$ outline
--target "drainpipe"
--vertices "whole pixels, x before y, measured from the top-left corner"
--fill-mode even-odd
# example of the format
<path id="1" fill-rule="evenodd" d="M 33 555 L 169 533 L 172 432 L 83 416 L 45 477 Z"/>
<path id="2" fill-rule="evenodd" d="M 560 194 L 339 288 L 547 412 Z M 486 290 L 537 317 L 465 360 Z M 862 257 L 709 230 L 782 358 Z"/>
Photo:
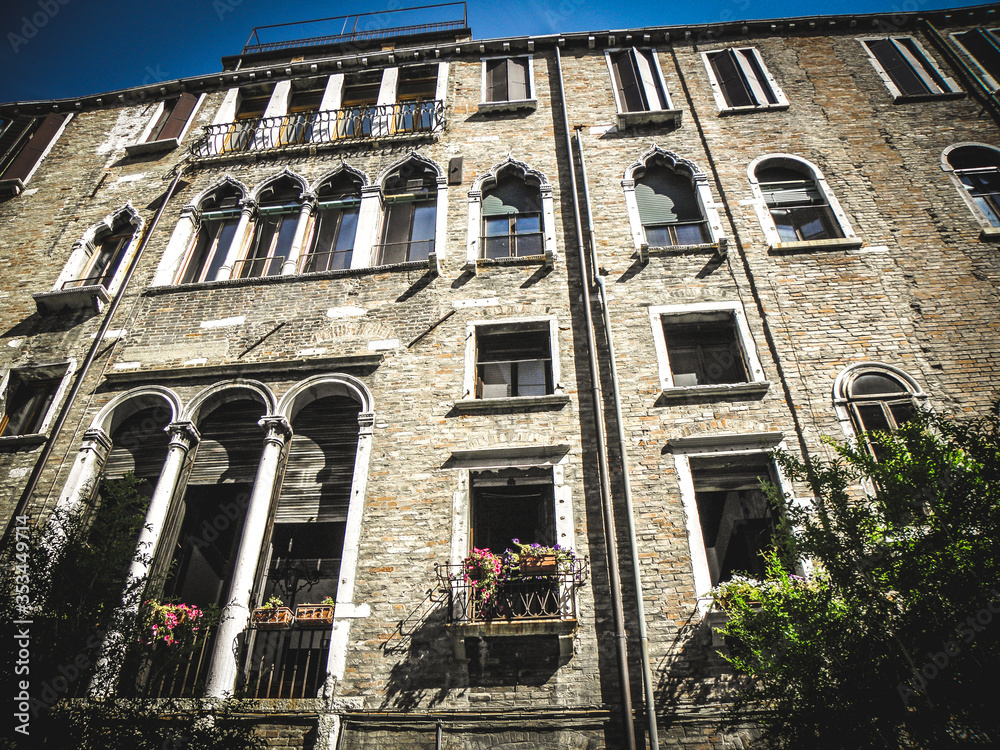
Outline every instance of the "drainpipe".
<path id="1" fill-rule="evenodd" d="M 62 406 L 50 429 L 48 438 L 45 442 L 22 494 L 0 541 L 0 547 L 6 546 L 15 525 L 17 517 L 23 515 L 40 479 L 41 473 L 51 455 L 55 442 L 82 387 L 91 366 L 103 344 L 103 339 L 122 300 L 151 236 L 178 184 L 188 164 L 182 163 L 163 198 L 132 259 L 126 270 L 120 286 L 103 319 L 88 353 L 77 374 L 73 384 L 66 396 Z"/>
<path id="2" fill-rule="evenodd" d="M 587 228 L 590 244 L 593 279 L 598 286 L 607 346 L 613 394 L 614 413 L 617 426 L 629 545 L 632 564 L 641 652 L 641 665 L 644 689 L 644 698 L 647 717 L 650 750 L 658 750 L 658 736 L 651 668 L 649 658 L 648 639 L 636 533 L 628 462 L 627 445 L 621 406 L 621 400 L 605 279 L 597 272 L 598 266 L 594 227 L 589 194 L 589 185 L 584 157 L 582 139 L 579 126 L 576 130 L 577 149 L 580 160 L 584 207 L 587 215 Z"/>
<path id="3" fill-rule="evenodd" d="M 555 48 L 557 80 L 561 106 L 572 192 L 575 228 L 578 245 L 578 258 L 586 325 L 588 352 L 599 464 L 604 534 L 607 552 L 618 669 L 622 720 L 627 750 L 636 750 L 635 728 L 634 728 L 627 656 L 627 638 L 624 619 L 614 515 L 612 506 L 606 443 L 603 427 L 605 423 L 602 399 L 590 294 L 576 175 L 564 91 L 560 51 L 557 43 Z"/>

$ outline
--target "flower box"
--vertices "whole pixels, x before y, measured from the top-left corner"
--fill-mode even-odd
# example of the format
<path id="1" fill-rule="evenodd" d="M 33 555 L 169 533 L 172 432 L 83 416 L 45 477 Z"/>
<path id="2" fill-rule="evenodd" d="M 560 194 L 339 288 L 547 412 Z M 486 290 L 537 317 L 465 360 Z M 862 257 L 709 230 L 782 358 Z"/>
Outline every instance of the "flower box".
<path id="1" fill-rule="evenodd" d="M 556 554 L 546 554 L 534 556 L 522 556 L 519 561 L 519 573 L 523 576 L 534 576 L 553 575 L 558 572 L 558 560 Z"/>
<path id="2" fill-rule="evenodd" d="M 275 608 L 257 608 L 252 611 L 252 624 L 256 629 L 265 630 L 276 630 L 287 629 L 291 627 L 294 621 L 293 611 L 287 607 L 279 607 Z"/>
<path id="3" fill-rule="evenodd" d="M 304 604 L 296 606 L 295 615 L 295 621 L 297 625 L 304 628 L 323 627 L 331 626 L 333 622 L 334 610 L 334 605 L 322 604 Z"/>

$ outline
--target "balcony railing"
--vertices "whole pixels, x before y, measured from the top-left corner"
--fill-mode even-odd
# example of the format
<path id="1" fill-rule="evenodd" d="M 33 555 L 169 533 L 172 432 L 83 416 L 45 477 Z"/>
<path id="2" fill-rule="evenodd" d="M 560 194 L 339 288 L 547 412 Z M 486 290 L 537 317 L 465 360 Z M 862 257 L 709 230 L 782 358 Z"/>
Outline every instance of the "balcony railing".
<path id="1" fill-rule="evenodd" d="M 373 255 L 376 259 L 376 265 L 391 265 L 399 263 L 426 261 L 434 250 L 434 239 L 427 240 L 412 240 L 400 242 L 384 243 L 373 246 Z"/>
<path id="2" fill-rule="evenodd" d="M 142 656 L 135 679 L 136 693 L 143 698 L 165 698 L 200 697 L 211 658 L 211 648 L 214 641 L 214 627 L 204 627 L 190 646 L 185 648 L 158 643 L 150 647 Z"/>
<path id="3" fill-rule="evenodd" d="M 277 117 L 255 118 L 205 126 L 203 137 L 192 145 L 192 155 L 200 158 L 248 152 L 270 151 L 300 146 L 410 138 L 440 130 L 444 125 L 444 104 L 439 99 L 379 105 L 367 105 L 307 113 L 293 113 Z"/>
<path id="4" fill-rule="evenodd" d="M 448 592 L 450 620 L 453 624 L 473 625 L 486 623 L 555 620 L 575 620 L 577 616 L 576 592 L 586 578 L 587 562 L 584 558 L 561 564 L 559 572 L 550 575 L 518 577 L 511 578 L 501 584 L 494 595 L 486 599 L 476 594 L 471 584 L 464 580 L 462 565 L 437 565 L 437 573 L 443 589 Z"/>
<path id="5" fill-rule="evenodd" d="M 74 289 L 76 288 L 103 285 L 107 285 L 107 274 L 103 274 L 95 276 L 70 280 L 63 283 L 61 287 L 62 290 Z"/>
<path id="6" fill-rule="evenodd" d="M 330 628 L 320 629 L 296 629 L 274 630 L 248 630 L 247 657 L 245 664 L 243 694 L 249 698 L 316 698 L 326 678 L 330 633 Z"/>
<path id="7" fill-rule="evenodd" d="M 271 257 L 249 258 L 234 262 L 233 266 L 232 279 L 255 278 L 280 275 L 286 256 L 273 256 Z"/>

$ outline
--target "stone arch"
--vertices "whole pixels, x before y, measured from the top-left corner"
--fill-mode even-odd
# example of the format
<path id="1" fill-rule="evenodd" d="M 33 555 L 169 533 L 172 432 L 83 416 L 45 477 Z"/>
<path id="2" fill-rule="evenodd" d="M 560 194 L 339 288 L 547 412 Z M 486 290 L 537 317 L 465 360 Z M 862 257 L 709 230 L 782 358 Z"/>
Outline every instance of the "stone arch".
<path id="1" fill-rule="evenodd" d="M 133 389 L 115 396 L 109 403 L 105 405 L 91 423 L 91 429 L 99 429 L 110 435 L 121 422 L 142 409 L 162 404 L 168 409 L 170 414 L 169 422 L 177 421 L 181 411 L 181 400 L 173 390 L 162 386 L 152 385 Z"/>
<path id="2" fill-rule="evenodd" d="M 256 203 L 259 202 L 261 194 L 269 187 L 278 183 L 284 180 L 290 181 L 299 187 L 300 197 L 304 194 L 308 192 L 308 185 L 305 179 L 290 170 L 287 167 L 279 173 L 266 178 L 255 186 L 251 191 L 248 198 Z"/>
<path id="3" fill-rule="evenodd" d="M 194 396 L 183 410 L 182 418 L 197 423 L 206 405 L 217 406 L 227 402 L 238 400 L 249 395 L 253 398 L 261 401 L 265 411 L 261 416 L 266 417 L 275 415 L 277 402 L 271 390 L 265 385 L 258 381 L 237 379 L 214 384 L 204 389 Z"/>

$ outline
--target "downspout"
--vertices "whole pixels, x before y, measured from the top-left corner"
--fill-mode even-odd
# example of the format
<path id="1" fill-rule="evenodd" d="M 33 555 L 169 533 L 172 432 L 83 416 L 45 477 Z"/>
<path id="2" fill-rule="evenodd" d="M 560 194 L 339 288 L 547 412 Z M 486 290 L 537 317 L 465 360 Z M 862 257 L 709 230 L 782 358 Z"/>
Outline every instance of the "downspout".
<path id="1" fill-rule="evenodd" d="M 187 165 L 182 163 L 163 198 L 134 255 L 126 270 L 120 286 L 107 311 L 95 335 L 94 340 L 56 417 L 26 485 L 4 532 L 0 547 L 6 546 L 15 525 L 17 517 L 23 515 L 40 479 L 41 473 L 50 457 L 56 440 L 80 391 L 101 346 L 114 316 L 124 297 L 132 277 L 167 204 L 172 196 Z"/>
<path id="2" fill-rule="evenodd" d="M 644 689 L 644 698 L 647 717 L 650 750 L 659 750 L 655 703 L 649 654 L 643 590 L 641 582 L 640 567 L 628 462 L 627 445 L 621 406 L 621 400 L 605 279 L 597 272 L 598 264 L 594 227 L 589 194 L 589 185 L 584 157 L 582 139 L 579 126 L 576 130 L 577 149 L 580 160 L 584 207 L 586 211 L 593 279 L 598 286 L 610 368 L 615 419 L 617 426 L 629 545 L 632 565 L 641 653 L 641 665 Z"/>
<path id="3" fill-rule="evenodd" d="M 614 516 L 611 497 L 607 451 L 603 427 L 605 423 L 600 384 L 600 372 L 597 357 L 590 293 L 590 284 L 588 279 L 579 199 L 563 82 L 560 50 L 557 43 L 555 47 L 557 81 L 562 113 L 562 121 L 566 139 L 567 159 L 572 189 L 573 208 L 583 302 L 585 313 L 589 364 L 599 466 L 604 534 L 607 553 L 618 670 L 622 720 L 625 737 L 625 747 L 629 750 L 636 750 L 636 746 L 627 658 L 627 637 L 625 629 Z"/>

